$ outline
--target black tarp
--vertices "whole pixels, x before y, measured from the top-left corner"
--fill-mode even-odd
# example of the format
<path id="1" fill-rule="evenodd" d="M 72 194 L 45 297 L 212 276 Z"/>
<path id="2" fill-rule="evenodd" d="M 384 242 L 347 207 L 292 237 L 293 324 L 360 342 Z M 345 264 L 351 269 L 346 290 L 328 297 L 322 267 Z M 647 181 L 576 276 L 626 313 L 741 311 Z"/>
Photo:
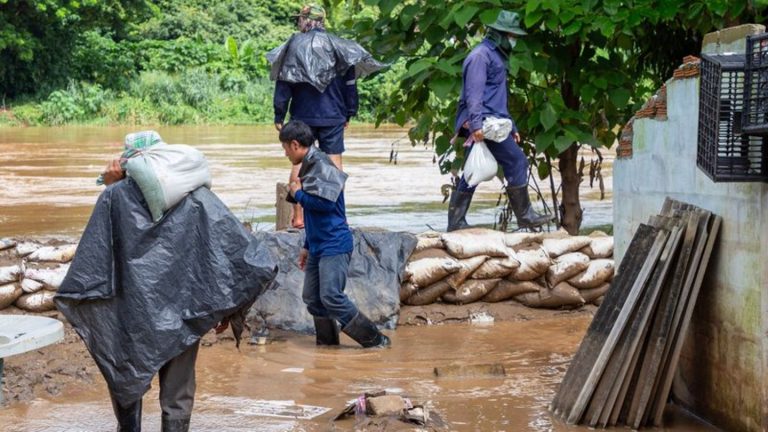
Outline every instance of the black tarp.
<path id="1" fill-rule="evenodd" d="M 292 83 L 308 83 L 314 86 L 318 91 L 323 92 L 329 83 L 339 76 L 345 74 L 350 67 L 355 67 L 355 78 L 367 76 L 388 66 L 377 61 L 364 48 L 354 41 L 341 38 L 327 32 L 311 31 L 304 33 L 296 33 L 290 37 L 288 41 L 267 53 L 266 57 L 271 65 L 270 79 L 284 81 Z"/>
<path id="2" fill-rule="evenodd" d="M 363 313 L 380 326 L 390 329 L 395 328 L 400 310 L 399 291 L 402 276 L 407 261 L 418 242 L 415 236 L 407 233 L 353 229 L 354 246 L 349 267 L 349 275 L 345 292 Z M 313 321 L 302 300 L 304 272 L 299 269 L 297 263 L 298 253 L 304 242 L 304 232 L 259 232 L 253 233 L 259 242 L 269 248 L 280 260 L 278 264 L 279 272 L 275 282 L 275 288 L 261 295 L 252 308 L 249 318 L 266 322 L 268 327 L 308 333 L 314 333 Z"/>
<path id="3" fill-rule="evenodd" d="M 127 405 L 141 398 L 150 386 L 151 380 L 163 364 L 183 352 L 220 321 L 249 306 L 272 282 L 276 274 L 276 258 L 252 236 L 222 202 L 208 188 L 199 188 L 172 209 L 157 224 L 153 222 L 136 182 L 129 178 L 107 188 L 99 198 L 78 247 L 76 255 L 55 299 L 57 306 L 82 338 L 105 378 L 111 392 L 121 405 Z"/>

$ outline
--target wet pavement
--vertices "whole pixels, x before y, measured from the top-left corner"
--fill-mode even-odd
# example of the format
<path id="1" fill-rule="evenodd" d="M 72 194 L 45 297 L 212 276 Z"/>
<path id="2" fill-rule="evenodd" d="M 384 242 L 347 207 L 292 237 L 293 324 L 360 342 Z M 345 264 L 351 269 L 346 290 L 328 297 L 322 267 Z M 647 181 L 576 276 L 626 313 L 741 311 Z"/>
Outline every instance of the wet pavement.
<path id="1" fill-rule="evenodd" d="M 365 350 L 354 348 L 350 340 L 343 336 L 344 348 L 317 348 L 312 337 L 295 335 L 263 346 L 244 346 L 239 353 L 230 342 L 201 348 L 197 368 L 197 396 L 191 431 L 357 431 L 354 418 L 334 423 L 332 419 L 351 400 L 364 392 L 384 389 L 406 395 L 415 401 L 425 403 L 448 423 L 448 431 L 580 431 L 588 428 L 566 426 L 550 416 L 547 407 L 589 323 L 589 315 L 563 315 L 529 321 L 500 322 L 484 326 L 461 324 L 419 327 L 405 326 L 389 332 L 394 346 L 381 350 Z M 5 432 L 113 431 L 114 423 L 104 382 L 98 378 L 92 387 L 66 390 L 56 398 L 42 398 L 0 410 L 0 425 Z M 452 365 L 477 365 L 499 363 L 506 369 L 506 377 L 488 378 L 434 377 L 434 368 Z M 144 431 L 159 431 L 159 410 L 156 383 L 144 400 Z M 701 431 L 716 430 L 678 413 L 668 418 L 666 431 Z"/>
<path id="2" fill-rule="evenodd" d="M 0 236 L 79 236 L 102 188 L 94 184 L 109 159 L 120 154 L 124 135 L 138 129 L 123 127 L 66 127 L 62 128 L 0 128 Z M 349 221 L 354 226 L 375 226 L 395 230 L 422 232 L 429 228 L 444 229 L 447 207 L 441 192 L 441 186 L 450 183 L 450 175 L 441 175 L 434 161 L 434 153 L 431 147 L 411 146 L 407 139 L 406 130 L 394 127 L 352 126 L 347 133 L 344 166 L 350 176 L 346 191 Z M 273 229 L 275 217 L 275 183 L 287 181 L 289 166 L 272 126 L 187 126 L 155 128 L 167 142 L 190 144 L 204 152 L 212 165 L 213 190 L 240 218 L 253 222 L 255 229 Z M 587 180 L 583 184 L 584 226 L 610 224 L 612 220 L 611 193 L 612 154 L 608 152 L 603 170 L 607 192 L 606 200 L 596 200 L 597 188 L 590 189 Z M 496 205 L 502 188 L 498 179 L 480 184 L 469 218 L 471 223 L 492 225 L 499 212 Z M 390 163 L 390 155 L 394 152 L 398 164 Z M 592 156 L 584 151 L 587 161 Z"/>

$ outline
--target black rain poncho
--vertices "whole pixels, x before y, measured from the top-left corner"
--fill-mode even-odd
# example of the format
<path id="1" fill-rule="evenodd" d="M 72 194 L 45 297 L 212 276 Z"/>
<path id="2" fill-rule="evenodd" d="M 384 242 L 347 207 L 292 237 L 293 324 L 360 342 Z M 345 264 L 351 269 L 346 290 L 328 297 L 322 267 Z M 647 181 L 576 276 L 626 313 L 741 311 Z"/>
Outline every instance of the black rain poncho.
<path id="1" fill-rule="evenodd" d="M 119 404 L 125 406 L 141 398 L 149 388 L 152 378 L 164 364 L 193 345 L 222 319 L 243 312 L 272 283 L 277 273 L 275 257 L 252 236 L 222 202 L 208 188 L 200 187 L 167 213 L 160 222 L 154 224 L 136 182 L 128 178 L 107 188 L 100 196 L 80 242 L 73 262 L 55 298 L 56 305 L 80 335 L 101 371 L 113 396 Z"/>
<path id="2" fill-rule="evenodd" d="M 356 42 L 322 31 L 310 31 L 305 33 L 295 33 L 283 44 L 267 53 L 266 57 L 271 65 L 270 79 L 285 81 L 291 83 L 309 83 L 321 92 L 338 76 L 345 74 L 350 67 L 355 67 L 355 78 L 367 76 L 388 66 L 377 61 L 361 46 Z"/>

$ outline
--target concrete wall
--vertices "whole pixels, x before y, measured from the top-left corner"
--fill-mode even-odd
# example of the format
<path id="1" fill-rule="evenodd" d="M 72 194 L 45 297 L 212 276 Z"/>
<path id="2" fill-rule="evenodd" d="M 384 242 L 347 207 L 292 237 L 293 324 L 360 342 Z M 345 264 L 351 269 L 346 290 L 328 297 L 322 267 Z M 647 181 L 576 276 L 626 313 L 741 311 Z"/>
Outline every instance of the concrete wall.
<path id="1" fill-rule="evenodd" d="M 676 399 L 702 417 L 727 430 L 768 431 L 768 279 L 768 185 L 757 183 L 713 183 L 696 165 L 699 94 L 699 78 L 670 80 L 667 84 L 667 100 L 668 120 L 638 119 L 634 121 L 631 157 L 616 160 L 614 166 L 614 211 L 615 257 L 620 261 L 637 226 L 659 212 L 666 196 L 699 206 L 723 217 L 719 240 L 700 294 L 673 390 Z M 720 41 L 722 51 L 732 50 L 737 42 Z M 711 46 L 705 50 L 719 51 Z"/>

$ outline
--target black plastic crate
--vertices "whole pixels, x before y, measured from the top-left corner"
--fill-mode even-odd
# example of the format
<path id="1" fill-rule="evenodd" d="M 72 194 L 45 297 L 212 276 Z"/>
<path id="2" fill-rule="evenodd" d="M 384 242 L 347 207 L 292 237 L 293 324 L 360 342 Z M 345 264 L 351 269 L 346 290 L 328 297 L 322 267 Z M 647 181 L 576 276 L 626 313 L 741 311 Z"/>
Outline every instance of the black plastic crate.
<path id="1" fill-rule="evenodd" d="M 743 132 L 752 135 L 768 135 L 768 34 L 764 33 L 759 35 L 752 35 L 747 37 L 747 45 L 745 63 L 745 83 Z"/>
<path id="2" fill-rule="evenodd" d="M 697 166 L 716 182 L 745 182 L 768 181 L 768 166 L 766 159 L 765 138 L 743 134 L 745 59 L 745 55 L 709 55 L 703 54 L 701 64 L 700 99 L 697 162 Z"/>

